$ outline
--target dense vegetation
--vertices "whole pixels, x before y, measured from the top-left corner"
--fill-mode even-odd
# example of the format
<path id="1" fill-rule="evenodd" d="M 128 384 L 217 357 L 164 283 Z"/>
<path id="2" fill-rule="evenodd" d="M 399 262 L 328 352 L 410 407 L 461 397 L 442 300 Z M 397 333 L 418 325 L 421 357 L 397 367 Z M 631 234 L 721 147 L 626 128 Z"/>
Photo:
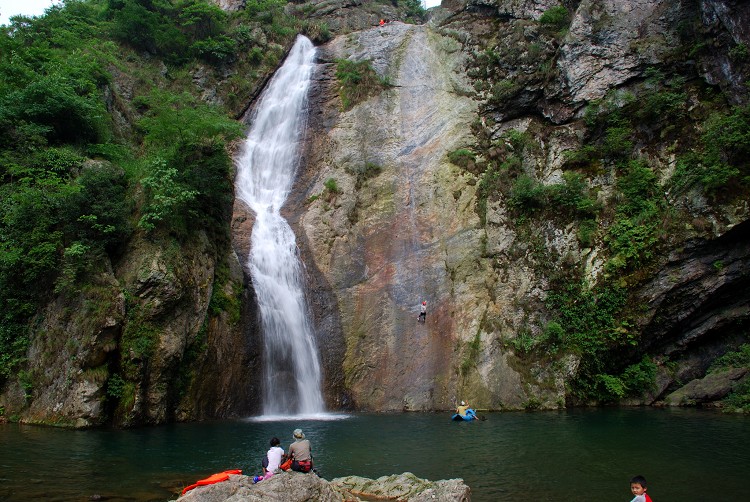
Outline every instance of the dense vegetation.
<path id="1" fill-rule="evenodd" d="M 328 36 L 326 25 L 284 15 L 285 2 L 277 0 L 249 0 L 244 10 L 230 15 L 205 0 L 68 0 L 38 18 L 14 17 L 9 25 L 0 28 L 0 326 L 0 384 L 23 367 L 31 319 L 53 295 L 74 294 L 89 287 L 97 272 L 109 269 L 121 257 L 125 244 L 137 233 L 163 245 L 188 242 L 201 232 L 208 234 L 218 256 L 226 250 L 231 206 L 231 164 L 226 145 L 241 133 L 241 125 L 231 117 L 239 116 L 266 75 L 273 70 L 298 31 L 319 38 Z M 119 396 L 131 376 L 124 372 L 111 378 L 111 394 Z M 148 335 L 132 341 L 146 351 Z M 223 304 L 213 300 L 212 309 Z"/>

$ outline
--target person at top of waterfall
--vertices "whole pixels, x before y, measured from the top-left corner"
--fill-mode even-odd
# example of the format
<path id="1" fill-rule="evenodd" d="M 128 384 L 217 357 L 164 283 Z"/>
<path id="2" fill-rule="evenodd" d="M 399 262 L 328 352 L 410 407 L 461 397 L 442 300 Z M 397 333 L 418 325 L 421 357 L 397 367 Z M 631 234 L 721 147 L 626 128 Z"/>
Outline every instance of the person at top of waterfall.
<path id="1" fill-rule="evenodd" d="M 255 476 L 252 481 L 256 483 L 265 479 L 268 479 L 278 472 L 283 456 L 285 456 L 283 448 L 280 447 L 280 440 L 274 436 L 270 441 L 270 448 L 262 460 L 262 470 L 263 474 L 260 476 Z"/>
<path id="2" fill-rule="evenodd" d="M 294 441 L 290 446 L 288 452 L 288 458 L 292 459 L 291 469 L 300 472 L 309 472 L 313 469 L 312 460 L 311 445 L 309 440 L 305 439 L 305 435 L 301 429 L 295 429 L 293 433 Z"/>
<path id="3" fill-rule="evenodd" d="M 426 309 L 427 309 L 426 305 L 426 301 L 423 301 L 420 307 L 420 315 L 419 313 L 418 321 L 424 323 L 426 320 Z"/>
<path id="4" fill-rule="evenodd" d="M 385 21 L 384 19 L 380 19 L 379 24 L 380 28 L 381 27 L 385 25 Z"/>
<path id="5" fill-rule="evenodd" d="M 652 502 L 652 500 L 648 494 L 646 493 L 647 489 L 647 483 L 645 477 L 639 475 L 634 477 L 630 481 L 630 485 L 631 493 L 635 496 L 630 502 Z"/>

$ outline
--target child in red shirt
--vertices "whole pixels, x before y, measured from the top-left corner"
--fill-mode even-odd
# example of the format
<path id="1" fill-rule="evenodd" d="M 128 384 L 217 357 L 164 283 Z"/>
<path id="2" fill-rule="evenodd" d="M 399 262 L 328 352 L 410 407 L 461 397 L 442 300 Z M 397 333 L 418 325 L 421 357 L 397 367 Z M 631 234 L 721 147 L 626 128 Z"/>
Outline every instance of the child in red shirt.
<path id="1" fill-rule="evenodd" d="M 630 489 L 634 496 L 631 502 L 652 502 L 652 500 L 646 492 L 647 488 L 647 483 L 645 477 L 638 475 L 640 476 L 636 476 L 630 480 Z"/>

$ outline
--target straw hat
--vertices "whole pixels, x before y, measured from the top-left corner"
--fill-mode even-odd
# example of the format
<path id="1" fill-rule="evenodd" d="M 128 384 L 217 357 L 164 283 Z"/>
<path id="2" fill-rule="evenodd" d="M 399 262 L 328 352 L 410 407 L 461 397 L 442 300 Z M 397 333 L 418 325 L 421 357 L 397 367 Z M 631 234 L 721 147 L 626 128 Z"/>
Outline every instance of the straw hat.
<path id="1" fill-rule="evenodd" d="M 305 436 L 301 429 L 295 429 L 293 433 L 293 437 L 296 439 L 304 439 L 305 437 Z"/>

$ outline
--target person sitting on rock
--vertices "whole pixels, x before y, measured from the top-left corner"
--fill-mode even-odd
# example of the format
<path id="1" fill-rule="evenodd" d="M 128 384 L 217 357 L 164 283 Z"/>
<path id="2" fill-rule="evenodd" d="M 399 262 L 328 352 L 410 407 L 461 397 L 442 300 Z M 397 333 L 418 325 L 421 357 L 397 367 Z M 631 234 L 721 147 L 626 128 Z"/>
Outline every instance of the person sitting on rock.
<path id="1" fill-rule="evenodd" d="M 254 477 L 253 481 L 257 483 L 259 481 L 270 478 L 278 471 L 284 455 L 284 450 L 280 446 L 280 440 L 274 436 L 270 441 L 270 448 L 261 463 L 262 463 L 263 475 Z"/>
<path id="2" fill-rule="evenodd" d="M 294 441 L 289 448 L 288 457 L 292 459 L 291 469 L 298 472 L 310 472 L 313 467 L 312 462 L 311 445 L 309 440 L 305 439 L 305 435 L 301 429 L 295 429 L 293 433 Z"/>

